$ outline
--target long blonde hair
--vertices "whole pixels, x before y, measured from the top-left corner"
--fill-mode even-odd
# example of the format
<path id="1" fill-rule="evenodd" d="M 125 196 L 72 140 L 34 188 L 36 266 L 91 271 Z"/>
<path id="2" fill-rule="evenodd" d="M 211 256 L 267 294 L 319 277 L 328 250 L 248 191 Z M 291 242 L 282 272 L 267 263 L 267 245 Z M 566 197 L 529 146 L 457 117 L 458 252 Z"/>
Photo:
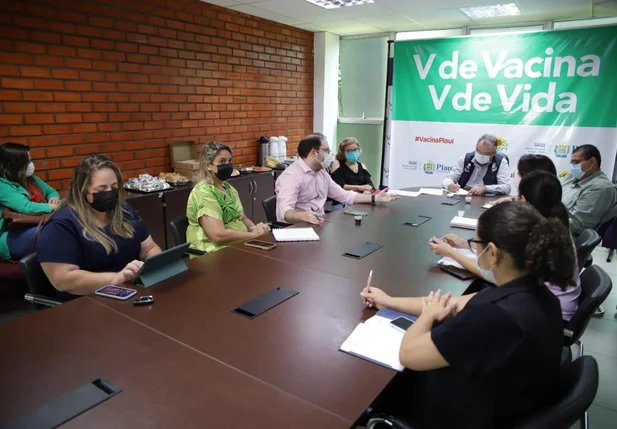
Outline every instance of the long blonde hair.
<path id="1" fill-rule="evenodd" d="M 339 144 L 338 151 L 336 157 L 336 158 L 342 166 L 346 161 L 345 151 L 345 147 L 355 144 L 359 147 L 357 148 L 360 149 L 360 145 L 357 139 L 353 137 L 347 137 Z"/>
<path id="2" fill-rule="evenodd" d="M 129 212 L 123 208 L 123 203 L 127 200 L 120 171 L 116 164 L 102 155 L 96 155 L 85 158 L 76 167 L 67 198 L 66 203 L 75 213 L 78 221 L 83 229 L 82 235 L 88 240 L 97 242 L 103 246 L 107 254 L 118 253 L 117 244 L 96 225 L 95 211 L 87 200 L 88 189 L 92 182 L 92 175 L 97 171 L 104 168 L 108 168 L 112 170 L 117 178 L 119 195 L 118 205 L 109 212 L 109 229 L 112 234 L 125 238 L 132 238 L 135 230 L 132 224 L 127 219 L 131 217 Z"/>
<path id="3" fill-rule="evenodd" d="M 206 167 L 207 164 L 213 164 L 214 160 L 218 154 L 222 151 L 227 151 L 233 156 L 232 150 L 228 146 L 221 142 L 210 142 L 202 147 L 200 158 L 200 169 L 199 180 L 209 184 L 214 184 L 214 174 L 209 170 Z"/>

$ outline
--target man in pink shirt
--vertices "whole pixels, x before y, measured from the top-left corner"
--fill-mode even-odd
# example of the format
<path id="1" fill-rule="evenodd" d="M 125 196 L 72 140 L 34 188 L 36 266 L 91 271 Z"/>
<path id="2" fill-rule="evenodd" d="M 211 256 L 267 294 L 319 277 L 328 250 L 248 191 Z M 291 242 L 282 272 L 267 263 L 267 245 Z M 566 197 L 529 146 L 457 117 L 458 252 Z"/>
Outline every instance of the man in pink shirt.
<path id="1" fill-rule="evenodd" d="M 350 191 L 345 191 L 333 181 L 327 171 L 334 158 L 330 151 L 327 140 L 321 135 L 314 134 L 306 137 L 299 143 L 298 150 L 299 158 L 280 175 L 276 182 L 277 206 L 277 221 L 291 223 L 304 222 L 319 224 L 323 222 L 324 210 L 324 205 L 328 197 L 332 199 L 349 205 L 360 203 L 374 204 L 378 202 L 386 203 L 399 198 L 398 196 L 388 195 L 385 190 L 376 195 L 366 195 Z"/>

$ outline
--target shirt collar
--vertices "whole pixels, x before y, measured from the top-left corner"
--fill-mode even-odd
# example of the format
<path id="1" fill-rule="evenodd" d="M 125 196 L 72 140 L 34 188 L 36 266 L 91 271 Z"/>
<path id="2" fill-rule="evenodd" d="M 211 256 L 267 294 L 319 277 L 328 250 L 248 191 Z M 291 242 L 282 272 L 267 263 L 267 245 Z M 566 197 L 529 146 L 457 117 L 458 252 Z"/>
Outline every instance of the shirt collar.
<path id="1" fill-rule="evenodd" d="M 494 302 L 505 298 L 510 295 L 521 292 L 529 291 L 536 287 L 540 286 L 537 280 L 533 277 L 529 275 L 526 275 L 513 280 L 501 286 L 484 289 L 480 294 L 483 302 Z"/>
<path id="2" fill-rule="evenodd" d="M 601 175 L 603 173 L 602 170 L 599 170 L 593 174 L 585 179 L 580 181 L 576 181 L 574 182 L 581 186 L 584 186 L 588 184 L 594 179 Z"/>
<path id="3" fill-rule="evenodd" d="M 315 172 L 300 156 L 296 162 L 298 162 L 301 169 L 306 173 L 315 173 Z"/>

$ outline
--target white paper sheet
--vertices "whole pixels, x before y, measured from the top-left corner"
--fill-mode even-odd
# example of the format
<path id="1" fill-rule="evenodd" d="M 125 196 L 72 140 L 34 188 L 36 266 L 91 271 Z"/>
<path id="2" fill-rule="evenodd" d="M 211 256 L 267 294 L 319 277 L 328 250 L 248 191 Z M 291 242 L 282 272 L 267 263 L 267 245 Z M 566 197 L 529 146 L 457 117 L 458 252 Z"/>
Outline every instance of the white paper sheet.
<path id="1" fill-rule="evenodd" d="M 458 268 L 465 269 L 465 268 L 453 259 L 449 257 L 444 257 L 438 261 L 438 265 L 449 266 L 453 266 Z M 474 260 L 477 259 L 477 255 L 474 254 L 471 250 L 467 249 L 456 249 L 454 250 L 466 257 L 468 257 Z"/>
<path id="2" fill-rule="evenodd" d="M 287 242 L 310 241 L 319 241 L 319 237 L 312 228 L 308 227 L 306 228 L 293 228 L 273 229 L 272 232 L 276 241 L 279 242 Z"/>
<path id="3" fill-rule="evenodd" d="M 430 195 L 441 196 L 443 195 L 443 189 L 427 188 L 422 188 L 418 191 L 422 194 Z"/>
<path id="4" fill-rule="evenodd" d="M 470 218 L 456 216 L 451 220 L 450 225 L 452 227 L 456 227 L 466 229 L 470 229 L 474 230 L 476 229 L 478 220 Z"/>
<path id="5" fill-rule="evenodd" d="M 339 350 L 380 363 L 398 371 L 403 371 L 404 368 L 399 361 L 399 352 L 404 333 L 392 327 L 389 320 L 375 315 L 364 323 L 359 324 L 341 346 Z"/>
<path id="6" fill-rule="evenodd" d="M 420 195 L 422 193 L 418 192 L 411 191 L 397 190 L 388 190 L 388 194 L 411 197 L 416 197 Z"/>

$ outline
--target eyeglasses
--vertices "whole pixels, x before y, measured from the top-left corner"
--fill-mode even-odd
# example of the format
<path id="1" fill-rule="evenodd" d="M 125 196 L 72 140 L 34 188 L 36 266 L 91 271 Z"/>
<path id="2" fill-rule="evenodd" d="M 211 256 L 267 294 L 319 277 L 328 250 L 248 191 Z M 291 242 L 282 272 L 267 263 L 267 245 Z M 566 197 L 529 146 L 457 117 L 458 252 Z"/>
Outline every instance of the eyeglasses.
<path id="1" fill-rule="evenodd" d="M 360 150 L 358 149 L 353 149 L 349 150 L 346 150 L 343 152 L 348 153 L 352 153 Z"/>
<path id="2" fill-rule="evenodd" d="M 325 149 L 323 148 L 319 148 L 319 150 L 325 152 L 326 154 L 330 154 L 331 152 L 330 148 Z"/>
<path id="3" fill-rule="evenodd" d="M 467 240 L 468 245 L 473 254 L 478 254 L 478 250 L 473 247 L 472 244 L 472 243 L 481 244 L 486 244 L 486 241 L 476 240 L 472 238 Z"/>

